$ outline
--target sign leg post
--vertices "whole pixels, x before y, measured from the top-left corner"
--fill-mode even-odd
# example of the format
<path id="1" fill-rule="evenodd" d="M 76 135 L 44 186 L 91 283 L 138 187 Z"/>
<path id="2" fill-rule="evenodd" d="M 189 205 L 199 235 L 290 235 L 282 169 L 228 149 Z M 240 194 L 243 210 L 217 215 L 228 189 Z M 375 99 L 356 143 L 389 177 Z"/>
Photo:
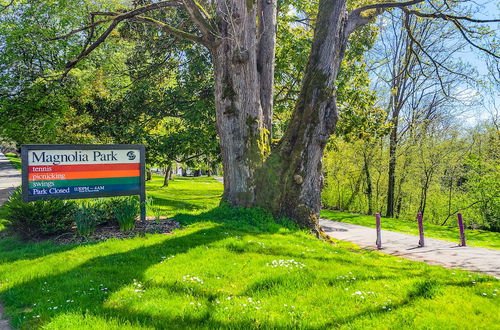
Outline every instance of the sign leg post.
<path id="1" fill-rule="evenodd" d="M 464 227 L 462 215 L 463 214 L 459 213 L 457 215 L 458 219 L 458 223 L 460 232 L 461 243 L 460 246 L 466 246 L 465 235 L 464 231 Z"/>
<path id="2" fill-rule="evenodd" d="M 424 247 L 424 235 L 423 222 L 423 218 L 422 213 L 419 212 L 417 216 L 419 229 L 419 247 Z"/>
<path id="3" fill-rule="evenodd" d="M 143 192 L 140 196 L 140 218 L 143 223 L 146 221 L 146 200 L 145 195 Z"/>
<path id="4" fill-rule="evenodd" d="M 378 213 L 374 216 L 376 216 L 376 236 L 377 234 L 376 242 L 377 248 L 380 249 L 382 248 L 381 239 L 381 231 L 380 214 Z"/>

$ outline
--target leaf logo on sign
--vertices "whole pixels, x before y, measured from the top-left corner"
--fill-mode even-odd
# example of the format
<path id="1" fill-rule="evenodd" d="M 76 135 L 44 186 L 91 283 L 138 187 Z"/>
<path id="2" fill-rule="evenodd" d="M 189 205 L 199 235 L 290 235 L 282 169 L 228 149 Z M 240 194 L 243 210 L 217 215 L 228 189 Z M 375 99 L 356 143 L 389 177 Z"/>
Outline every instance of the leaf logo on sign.
<path id="1" fill-rule="evenodd" d="M 134 160 L 136 157 L 135 152 L 131 151 L 130 150 L 127 154 L 127 156 L 129 159 L 130 160 Z"/>

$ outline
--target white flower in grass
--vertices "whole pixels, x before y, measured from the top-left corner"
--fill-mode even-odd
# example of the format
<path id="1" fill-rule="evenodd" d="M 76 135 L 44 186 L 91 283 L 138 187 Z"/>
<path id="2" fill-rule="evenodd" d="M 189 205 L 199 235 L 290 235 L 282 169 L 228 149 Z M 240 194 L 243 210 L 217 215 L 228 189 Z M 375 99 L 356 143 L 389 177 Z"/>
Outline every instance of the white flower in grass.
<path id="1" fill-rule="evenodd" d="M 196 283 L 203 285 L 204 283 L 204 281 L 200 278 L 196 276 L 185 275 L 184 277 L 183 275 L 183 280 L 187 282 Z"/>
<path id="2" fill-rule="evenodd" d="M 270 263 L 272 264 L 266 263 L 266 266 L 269 266 L 273 268 L 281 267 L 288 268 L 297 268 L 301 269 L 305 267 L 306 265 L 300 262 L 298 262 L 293 259 L 287 260 L 280 259 L 278 260 L 274 260 Z"/>

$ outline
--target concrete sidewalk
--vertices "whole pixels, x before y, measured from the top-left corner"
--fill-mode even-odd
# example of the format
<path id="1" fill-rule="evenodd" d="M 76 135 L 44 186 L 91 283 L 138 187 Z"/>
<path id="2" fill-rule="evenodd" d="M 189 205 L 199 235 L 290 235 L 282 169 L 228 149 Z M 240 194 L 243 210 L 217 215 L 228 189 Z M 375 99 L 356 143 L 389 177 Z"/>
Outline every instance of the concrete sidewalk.
<path id="1" fill-rule="evenodd" d="M 19 171 L 11 165 L 10 161 L 6 158 L 4 154 L 0 152 L 0 206 L 7 201 L 12 191 L 21 184 L 21 175 Z M 9 325 L 8 320 L 3 319 L 3 307 L 0 303 L 0 330 L 10 330 L 11 328 Z"/>
<path id="2" fill-rule="evenodd" d="M 417 261 L 422 261 L 434 265 L 440 265 L 449 268 L 457 268 L 484 273 L 500 279 L 500 250 L 476 247 L 458 247 L 458 236 L 456 243 L 437 239 L 425 238 L 425 247 L 418 247 L 418 236 L 389 231 L 382 230 L 381 234 L 382 244 L 382 248 L 380 252 L 397 256 Z M 377 250 L 375 242 L 376 240 L 376 229 L 347 223 L 336 222 L 331 220 L 321 219 L 320 224 L 326 234 L 333 238 L 348 241 L 356 244 L 365 249 Z"/>
<path id="3" fill-rule="evenodd" d="M 0 205 L 7 201 L 12 191 L 21 184 L 21 175 L 19 171 L 11 165 L 10 161 L 6 158 L 4 154 L 0 152 Z"/>

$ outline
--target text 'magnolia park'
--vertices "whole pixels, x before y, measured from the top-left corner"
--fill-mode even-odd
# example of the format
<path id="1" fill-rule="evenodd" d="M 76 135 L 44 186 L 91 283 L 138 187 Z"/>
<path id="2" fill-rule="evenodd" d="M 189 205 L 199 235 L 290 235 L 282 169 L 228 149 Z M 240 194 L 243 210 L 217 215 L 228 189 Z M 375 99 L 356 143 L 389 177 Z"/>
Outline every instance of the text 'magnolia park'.
<path id="1" fill-rule="evenodd" d="M 22 159 L 22 180 L 23 198 L 25 202 L 43 199 L 76 199 L 133 195 L 140 195 L 143 203 L 145 199 L 145 147 L 141 145 L 23 145 L 21 149 Z"/>

